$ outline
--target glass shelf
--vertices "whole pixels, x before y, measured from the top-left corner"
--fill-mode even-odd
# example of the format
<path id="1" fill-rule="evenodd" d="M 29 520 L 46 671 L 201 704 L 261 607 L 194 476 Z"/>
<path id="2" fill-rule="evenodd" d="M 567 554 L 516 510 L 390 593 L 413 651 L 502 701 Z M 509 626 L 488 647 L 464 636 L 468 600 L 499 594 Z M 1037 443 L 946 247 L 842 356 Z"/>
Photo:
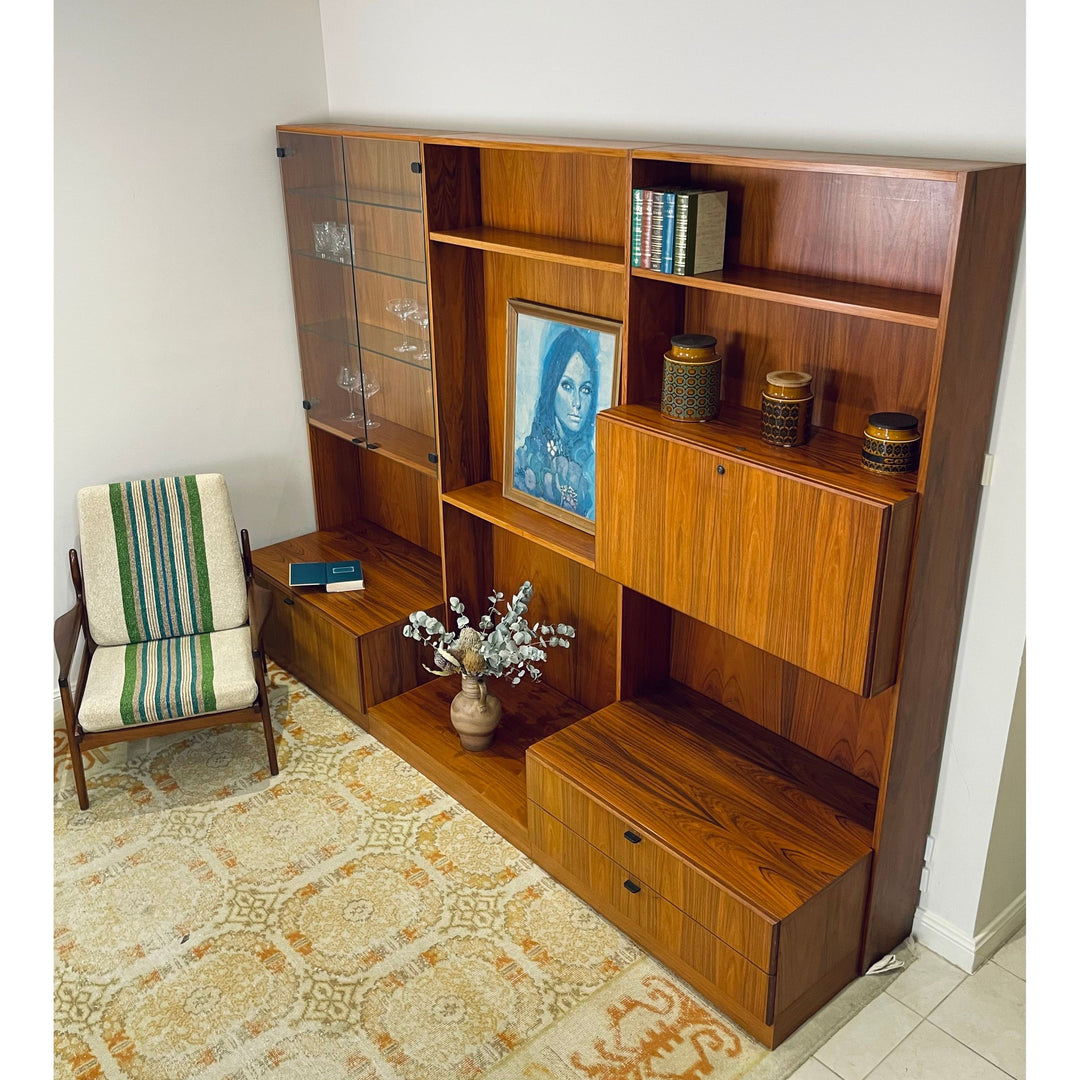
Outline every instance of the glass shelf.
<path id="1" fill-rule="evenodd" d="M 343 187 L 327 186 L 325 187 L 303 187 L 287 189 L 287 194 L 314 199 L 329 199 L 353 204 L 375 206 L 412 213 L 422 213 L 422 203 L 420 194 L 400 193 L 370 189 L 355 189 L 347 194 Z"/>
<path id="2" fill-rule="evenodd" d="M 418 360 L 413 353 L 400 353 L 395 348 L 402 343 L 402 332 L 368 324 L 361 324 L 359 330 L 361 343 L 358 347 L 356 324 L 347 318 L 340 318 L 323 322 L 303 325 L 300 330 L 354 348 L 361 347 L 363 352 L 370 352 L 424 370 L 430 370 L 430 360 Z M 428 343 L 423 339 L 408 335 L 406 340 L 416 347 L 417 352 L 421 352 Z"/>
<path id="3" fill-rule="evenodd" d="M 426 285 L 426 268 L 424 262 L 397 257 L 369 251 L 354 251 L 352 263 L 343 262 L 318 255 L 311 249 L 294 249 L 295 255 L 321 262 L 327 262 L 341 266 L 350 266 L 354 269 L 410 281 Z"/>

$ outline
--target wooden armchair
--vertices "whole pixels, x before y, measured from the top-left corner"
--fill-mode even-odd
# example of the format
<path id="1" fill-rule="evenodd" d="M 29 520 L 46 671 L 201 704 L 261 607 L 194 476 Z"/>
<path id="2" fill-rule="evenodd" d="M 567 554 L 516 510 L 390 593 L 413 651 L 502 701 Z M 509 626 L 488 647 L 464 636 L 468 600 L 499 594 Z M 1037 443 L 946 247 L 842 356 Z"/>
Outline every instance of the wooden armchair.
<path id="1" fill-rule="evenodd" d="M 262 721 L 271 775 L 279 773 L 268 703 L 260 632 L 269 607 L 269 592 L 253 583 L 249 540 L 245 529 L 237 536 L 225 480 L 217 473 L 86 487 L 78 492 L 78 517 L 83 566 L 74 547 L 68 552 L 76 604 L 55 622 L 54 639 L 59 665 L 59 686 L 80 809 L 89 805 L 81 751 L 110 743 L 224 724 Z M 69 680 L 81 633 L 85 644 L 74 693 Z"/>

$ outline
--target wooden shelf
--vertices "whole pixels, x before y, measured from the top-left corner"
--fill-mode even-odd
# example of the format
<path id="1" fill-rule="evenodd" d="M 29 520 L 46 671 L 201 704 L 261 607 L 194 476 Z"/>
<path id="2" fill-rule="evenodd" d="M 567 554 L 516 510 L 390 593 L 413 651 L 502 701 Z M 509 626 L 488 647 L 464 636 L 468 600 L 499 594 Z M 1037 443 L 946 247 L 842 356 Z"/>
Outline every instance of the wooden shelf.
<path id="1" fill-rule="evenodd" d="M 618 246 L 563 239 L 483 226 L 429 233 L 431 241 L 519 256 L 544 261 L 554 262 L 621 274 L 624 270 L 624 251 Z"/>
<path id="2" fill-rule="evenodd" d="M 405 365 L 430 370 L 430 355 L 424 359 L 416 359 L 417 354 L 421 353 L 427 343 L 424 338 L 405 335 L 408 342 L 416 347 L 415 353 L 398 353 L 395 347 L 402 342 L 403 336 L 401 330 L 389 330 L 384 327 L 363 323 L 359 326 L 359 335 L 363 344 L 358 346 L 356 323 L 350 318 L 342 317 L 299 326 L 301 331 L 354 348 L 359 348 L 365 353 L 370 352 Z"/>
<path id="3" fill-rule="evenodd" d="M 414 213 L 422 213 L 421 195 L 409 193 L 398 193 L 373 189 L 355 189 L 346 194 L 343 188 L 332 186 L 322 187 L 292 188 L 287 189 L 286 194 L 315 199 L 327 199 L 361 205 L 368 205 Z"/>
<path id="4" fill-rule="evenodd" d="M 296 562 L 338 561 L 359 558 L 364 572 L 365 589 L 351 592 L 330 593 L 308 588 L 290 590 L 351 634 L 359 637 L 398 622 L 404 624 L 413 611 L 432 608 L 442 604 L 442 581 L 440 560 L 433 554 L 370 522 L 359 520 L 338 528 L 309 533 L 261 548 L 252 553 L 255 568 L 278 585 L 288 589 L 289 563 Z"/>
<path id="5" fill-rule="evenodd" d="M 663 274 L 640 268 L 631 270 L 634 277 L 684 285 L 689 287 L 873 319 L 935 329 L 939 323 L 940 296 L 936 295 L 747 267 L 737 267 L 694 276 Z"/>
<path id="6" fill-rule="evenodd" d="M 390 458 L 419 472 L 433 476 L 437 475 L 438 464 L 430 460 L 428 454 L 435 453 L 435 442 L 432 436 L 393 423 L 380 417 L 372 410 L 370 417 L 379 421 L 379 427 L 367 430 L 366 435 L 358 426 L 340 427 L 324 420 L 309 417 L 308 423 L 374 453 Z M 365 443 L 365 437 L 371 441 Z"/>
<path id="7" fill-rule="evenodd" d="M 703 423 L 689 423 L 671 420 L 662 415 L 657 402 L 617 406 L 603 413 L 609 417 L 660 436 L 721 453 L 781 473 L 836 489 L 852 495 L 890 503 L 906 500 L 916 493 L 915 474 L 879 475 L 864 469 L 861 464 L 862 439 L 824 428 L 812 428 L 809 440 L 805 445 L 788 448 L 777 447 L 763 442 L 760 437 L 761 416 L 759 411 L 722 402 L 718 419 Z"/>
<path id="8" fill-rule="evenodd" d="M 591 569 L 595 569 L 595 539 L 593 535 L 556 520 L 504 497 L 501 485 L 494 481 L 486 481 L 472 486 L 443 494 L 443 501 L 514 534 L 522 537 Z"/>
<path id="9" fill-rule="evenodd" d="M 481 752 L 464 751 L 449 719 L 450 702 L 460 688 L 460 680 L 453 676 L 437 679 L 372 708 L 367 715 L 370 733 L 477 815 L 519 849 L 529 851 L 524 756 L 529 745 L 581 719 L 589 710 L 542 682 L 527 680 L 515 687 L 503 679 L 493 680 L 488 690 L 502 701 L 503 717 L 491 748 Z"/>

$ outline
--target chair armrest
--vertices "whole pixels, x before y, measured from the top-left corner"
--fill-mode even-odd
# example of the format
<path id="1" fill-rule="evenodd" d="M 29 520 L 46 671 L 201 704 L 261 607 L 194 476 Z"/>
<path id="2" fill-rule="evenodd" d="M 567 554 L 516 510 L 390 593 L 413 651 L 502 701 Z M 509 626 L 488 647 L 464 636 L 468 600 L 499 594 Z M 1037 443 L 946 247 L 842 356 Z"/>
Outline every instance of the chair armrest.
<path id="1" fill-rule="evenodd" d="M 69 611 L 55 620 L 54 627 L 54 646 L 59 664 L 59 682 L 61 686 L 68 684 L 71 666 L 73 662 L 82 626 L 83 602 L 78 600 Z"/>

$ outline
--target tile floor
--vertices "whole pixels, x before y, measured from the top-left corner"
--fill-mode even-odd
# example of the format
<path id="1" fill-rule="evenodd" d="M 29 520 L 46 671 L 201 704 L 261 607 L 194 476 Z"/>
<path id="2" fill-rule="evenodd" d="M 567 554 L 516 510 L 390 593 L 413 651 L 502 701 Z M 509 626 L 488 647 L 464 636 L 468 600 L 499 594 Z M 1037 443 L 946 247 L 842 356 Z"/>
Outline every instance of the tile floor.
<path id="1" fill-rule="evenodd" d="M 924 947 L 913 946 L 914 959 L 882 992 L 862 1008 L 789 1077 L 794 1080 L 1025 1080 L 1026 930 L 1021 930 L 975 973 L 969 975 Z"/>

